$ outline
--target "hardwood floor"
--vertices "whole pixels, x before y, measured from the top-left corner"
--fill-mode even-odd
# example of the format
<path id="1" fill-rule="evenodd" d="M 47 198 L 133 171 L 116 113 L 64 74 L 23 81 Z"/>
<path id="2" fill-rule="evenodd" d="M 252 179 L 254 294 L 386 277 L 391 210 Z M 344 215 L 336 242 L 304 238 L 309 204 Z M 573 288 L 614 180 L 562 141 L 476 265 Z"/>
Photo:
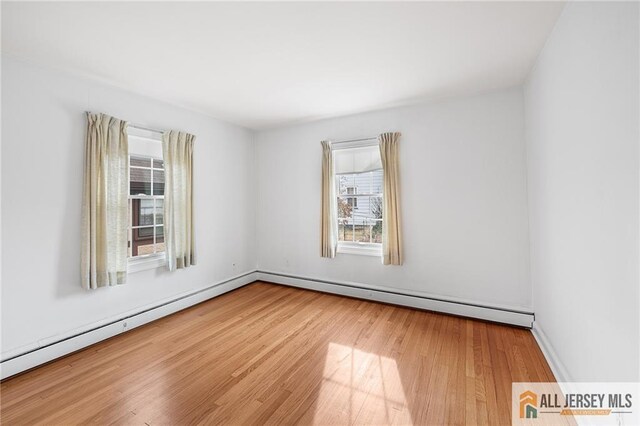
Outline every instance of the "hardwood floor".
<path id="1" fill-rule="evenodd" d="M 1 420 L 3 424 L 197 424 L 423 424 L 511 424 L 511 381 L 555 381 L 532 335 L 528 330 L 269 284 L 255 283 L 108 340 L 1 383 Z"/>

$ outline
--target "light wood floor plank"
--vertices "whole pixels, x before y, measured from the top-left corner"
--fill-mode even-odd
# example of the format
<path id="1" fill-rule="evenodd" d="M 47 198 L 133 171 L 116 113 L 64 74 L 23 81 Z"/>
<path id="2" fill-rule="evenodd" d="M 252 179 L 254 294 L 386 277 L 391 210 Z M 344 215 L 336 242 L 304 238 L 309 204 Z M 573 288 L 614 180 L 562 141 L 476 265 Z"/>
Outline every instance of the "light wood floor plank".
<path id="1" fill-rule="evenodd" d="M 344 424 L 437 425 L 510 424 L 511 381 L 554 381 L 553 375 L 529 330 L 258 282 L 110 339 L 1 383 L 0 419 L 3 424 L 112 424 L 116 425 L 195 424 Z"/>

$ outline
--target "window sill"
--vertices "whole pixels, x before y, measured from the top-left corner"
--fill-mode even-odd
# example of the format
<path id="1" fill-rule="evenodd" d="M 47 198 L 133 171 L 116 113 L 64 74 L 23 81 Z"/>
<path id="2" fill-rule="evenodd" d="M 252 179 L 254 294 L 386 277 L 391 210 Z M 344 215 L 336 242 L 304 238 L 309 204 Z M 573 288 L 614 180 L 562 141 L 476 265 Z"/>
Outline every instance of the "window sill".
<path id="1" fill-rule="evenodd" d="M 160 268 L 166 265 L 166 258 L 165 254 L 157 256 L 150 256 L 142 258 L 134 259 L 130 259 L 128 262 L 128 273 L 134 273 L 146 270 Z"/>
<path id="2" fill-rule="evenodd" d="M 342 254 L 347 254 L 368 256 L 381 257 L 382 255 L 382 248 L 381 244 L 354 243 L 339 243 L 337 249 L 337 253 Z"/>

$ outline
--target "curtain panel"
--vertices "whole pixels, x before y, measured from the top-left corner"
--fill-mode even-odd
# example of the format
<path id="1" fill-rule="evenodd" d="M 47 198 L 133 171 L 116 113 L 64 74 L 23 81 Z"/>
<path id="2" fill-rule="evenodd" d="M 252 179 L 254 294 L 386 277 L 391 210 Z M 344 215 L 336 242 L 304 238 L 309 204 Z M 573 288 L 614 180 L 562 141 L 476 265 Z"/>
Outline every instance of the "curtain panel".
<path id="1" fill-rule="evenodd" d="M 92 289 L 126 283 L 127 274 L 128 177 L 128 151 L 127 122 L 103 114 L 87 113 L 87 129 L 85 147 L 84 178 L 82 211 L 81 286 L 86 289 Z"/>
<path id="2" fill-rule="evenodd" d="M 383 218 L 382 241 L 383 264 L 388 265 L 401 265 L 403 260 L 402 255 L 402 243 L 400 222 L 399 179 L 398 141 L 401 134 L 397 133 L 384 133 L 379 136 L 379 145 L 383 171 Z"/>
<path id="3" fill-rule="evenodd" d="M 193 144 L 196 136 L 187 133 L 175 131 L 166 131 L 163 135 L 163 153 L 165 169 L 164 231 L 165 235 L 165 247 L 168 267 L 170 271 L 188 267 L 196 264 L 193 200 Z"/>
<path id="4" fill-rule="evenodd" d="M 335 257 L 337 249 L 337 238 L 338 234 L 337 223 L 337 202 L 335 186 L 335 176 L 333 156 L 333 150 L 329 141 L 322 141 L 323 156 L 322 165 L 321 215 L 321 256 L 327 258 L 331 258 Z"/>

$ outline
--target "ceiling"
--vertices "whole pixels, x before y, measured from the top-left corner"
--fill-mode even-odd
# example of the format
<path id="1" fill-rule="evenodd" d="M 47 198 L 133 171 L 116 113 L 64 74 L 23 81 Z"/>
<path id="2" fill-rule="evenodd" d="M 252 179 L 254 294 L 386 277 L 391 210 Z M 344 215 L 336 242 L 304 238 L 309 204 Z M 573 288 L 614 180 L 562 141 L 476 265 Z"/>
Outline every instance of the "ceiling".
<path id="1" fill-rule="evenodd" d="M 565 3 L 559 2 L 435 2 L 271 3 L 71 2 L 2 2 L 2 51 L 38 63 L 96 78 L 114 85 L 254 129 L 263 129 L 290 123 L 413 103 L 428 99 L 470 94 L 522 84 L 532 66 Z"/>

